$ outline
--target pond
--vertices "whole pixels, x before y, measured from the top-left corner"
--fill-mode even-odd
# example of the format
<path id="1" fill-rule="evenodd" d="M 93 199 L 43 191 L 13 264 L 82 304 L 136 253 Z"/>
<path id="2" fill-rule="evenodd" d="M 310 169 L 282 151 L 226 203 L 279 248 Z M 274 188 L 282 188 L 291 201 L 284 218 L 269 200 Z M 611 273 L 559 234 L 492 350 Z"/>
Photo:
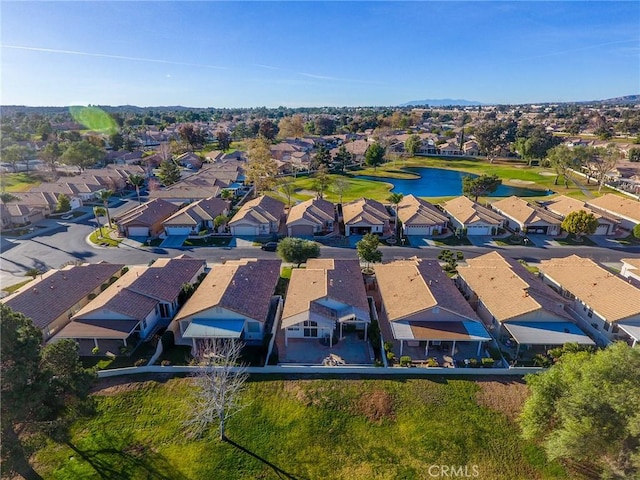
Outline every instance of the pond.
<path id="1" fill-rule="evenodd" d="M 462 194 L 462 177 L 469 175 L 477 177 L 477 175 L 459 171 L 425 167 L 411 167 L 404 170 L 421 176 L 415 179 L 400 179 L 384 177 L 362 176 L 356 176 L 356 178 L 389 183 L 393 185 L 392 191 L 406 194 L 412 194 L 419 197 L 439 197 L 458 196 Z M 515 186 L 501 185 L 490 197 L 506 197 L 514 195 L 521 197 L 540 196 L 553 193 L 549 191 Z"/>

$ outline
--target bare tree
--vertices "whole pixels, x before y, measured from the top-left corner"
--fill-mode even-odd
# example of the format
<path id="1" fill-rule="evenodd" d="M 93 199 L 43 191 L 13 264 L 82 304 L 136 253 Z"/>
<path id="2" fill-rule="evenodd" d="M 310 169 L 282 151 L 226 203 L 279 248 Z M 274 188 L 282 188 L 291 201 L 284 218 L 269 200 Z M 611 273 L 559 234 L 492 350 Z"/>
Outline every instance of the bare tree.
<path id="1" fill-rule="evenodd" d="M 343 199 L 343 195 L 351 188 L 351 185 L 347 179 L 343 177 L 339 177 L 334 180 L 332 187 L 332 189 L 339 197 L 339 203 L 342 203 Z"/>
<path id="2" fill-rule="evenodd" d="M 192 409 L 185 425 L 192 436 L 199 437 L 206 433 L 211 426 L 217 424 L 220 441 L 226 441 L 225 430 L 227 420 L 246 406 L 241 396 L 248 375 L 245 365 L 240 362 L 240 358 L 243 346 L 242 342 L 226 339 L 208 339 L 200 342 L 199 347 L 194 357 L 201 368 L 193 374 L 195 386 L 191 405 Z"/>
<path id="3" fill-rule="evenodd" d="M 609 144 L 606 148 L 601 148 L 603 147 L 593 149 L 593 154 L 588 164 L 591 171 L 594 175 L 599 185 L 598 192 L 599 194 L 610 173 L 615 167 L 620 157 L 620 151 L 613 144 Z"/>
<path id="4" fill-rule="evenodd" d="M 283 192 L 287 199 L 287 203 L 288 207 L 291 207 L 292 199 L 293 194 L 296 192 L 296 187 L 293 183 L 293 178 L 289 176 L 279 178 L 279 182 L 280 190 Z"/>

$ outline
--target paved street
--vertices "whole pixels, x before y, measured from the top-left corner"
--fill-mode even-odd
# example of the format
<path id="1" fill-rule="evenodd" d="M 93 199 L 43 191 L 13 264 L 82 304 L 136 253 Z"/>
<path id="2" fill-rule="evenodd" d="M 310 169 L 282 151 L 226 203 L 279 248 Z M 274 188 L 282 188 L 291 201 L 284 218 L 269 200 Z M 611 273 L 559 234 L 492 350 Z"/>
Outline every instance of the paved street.
<path id="1" fill-rule="evenodd" d="M 82 219 L 70 222 L 47 220 L 44 224 L 50 227 L 30 240 L 19 240 L 2 237 L 0 244 L 0 284 L 4 286 L 11 285 L 24 280 L 24 271 L 34 267 L 44 270 L 58 268 L 65 263 L 79 260 L 91 262 L 107 261 L 115 263 L 134 264 L 144 264 L 157 257 L 171 257 L 183 253 L 212 262 L 218 262 L 246 257 L 263 258 L 276 258 L 275 252 L 266 252 L 257 247 L 249 246 L 240 246 L 227 249 L 219 247 L 174 249 L 170 248 L 145 248 L 122 244 L 119 248 L 100 248 L 88 244 L 86 239 L 95 227 L 95 221 L 88 215 Z M 616 249 L 597 247 L 501 247 L 464 246 L 451 249 L 463 252 L 466 258 L 471 258 L 494 250 L 514 258 L 522 258 L 533 263 L 543 259 L 564 256 L 574 253 L 605 263 L 618 263 L 621 258 L 640 256 L 640 248 Z M 435 258 L 440 251 L 440 247 L 423 246 L 419 248 L 395 247 L 381 247 L 384 261 L 415 256 L 423 258 Z M 328 258 L 357 258 L 356 249 L 332 247 L 322 247 L 322 256 Z"/>

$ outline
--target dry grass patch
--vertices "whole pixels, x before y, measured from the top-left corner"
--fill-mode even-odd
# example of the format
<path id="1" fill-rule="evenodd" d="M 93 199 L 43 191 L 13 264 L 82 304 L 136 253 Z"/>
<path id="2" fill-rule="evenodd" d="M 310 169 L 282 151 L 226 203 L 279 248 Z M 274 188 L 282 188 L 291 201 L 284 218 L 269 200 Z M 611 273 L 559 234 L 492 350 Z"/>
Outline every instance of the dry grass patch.
<path id="1" fill-rule="evenodd" d="M 364 393 L 357 402 L 356 406 L 358 414 L 364 415 L 370 422 L 380 422 L 387 419 L 394 420 L 395 418 L 395 399 L 386 391 L 375 389 L 371 392 Z"/>
<path id="2" fill-rule="evenodd" d="M 529 392 L 528 388 L 524 382 L 515 380 L 507 381 L 488 380 L 484 381 L 478 381 L 479 390 L 476 395 L 477 400 L 480 405 L 486 407 L 503 414 L 512 421 L 516 420 L 522 410 L 525 400 L 529 397 Z"/>

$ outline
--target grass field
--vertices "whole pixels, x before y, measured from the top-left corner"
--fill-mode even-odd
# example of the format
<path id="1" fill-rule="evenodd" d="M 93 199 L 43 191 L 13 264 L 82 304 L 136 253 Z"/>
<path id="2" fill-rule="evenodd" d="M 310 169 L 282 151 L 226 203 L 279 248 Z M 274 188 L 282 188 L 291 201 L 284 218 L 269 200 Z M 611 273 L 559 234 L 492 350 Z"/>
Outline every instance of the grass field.
<path id="1" fill-rule="evenodd" d="M 78 420 L 72 428 L 69 445 L 45 444 L 33 457 L 38 472 L 46 479 L 90 478 L 147 479 L 275 479 L 279 478 L 314 479 L 425 479 L 430 465 L 458 465 L 478 468 L 478 478 L 496 480 L 578 478 L 569 475 L 560 464 L 547 462 L 541 450 L 520 438 L 514 418 L 527 394 L 526 387 L 519 383 L 490 381 L 400 379 L 392 380 L 276 380 L 254 376 L 245 394 L 248 406 L 228 422 L 227 436 L 237 444 L 263 460 L 258 459 L 229 443 L 220 442 L 215 431 L 198 440 L 185 438 L 183 423 L 189 400 L 189 379 L 171 379 L 161 383 L 151 381 L 111 386 L 96 396 L 97 410 L 93 418 Z"/>
<path id="2" fill-rule="evenodd" d="M 24 192 L 35 186 L 39 185 L 41 181 L 33 175 L 29 173 L 10 173 L 6 174 L 2 173 L 2 181 L 3 191 L 10 192 Z"/>
<path id="3" fill-rule="evenodd" d="M 6 287 L 5 286 L 2 290 L 9 293 L 9 294 L 13 293 L 23 286 L 29 283 L 29 282 L 33 281 L 33 278 L 29 278 L 19 283 Z"/>
<path id="4" fill-rule="evenodd" d="M 414 174 L 403 169 L 409 167 L 430 167 L 456 170 L 476 174 L 496 174 L 502 179 L 504 184 L 541 190 L 541 194 L 549 189 L 560 194 L 583 200 L 587 198 L 583 190 L 587 190 L 592 196 L 599 196 L 597 184 L 585 185 L 584 180 L 579 178 L 569 183 L 569 187 L 564 186 L 561 178 L 558 185 L 555 185 L 555 175 L 552 170 L 536 166 L 530 167 L 520 162 L 504 163 L 489 163 L 484 159 L 445 157 L 414 157 L 385 164 L 376 169 L 366 168 L 350 171 L 347 176 L 330 175 L 332 180 L 341 177 L 347 179 L 349 187 L 343 196 L 343 201 L 347 202 L 363 196 L 383 202 L 386 202 L 392 188 L 391 184 L 386 182 L 352 178 L 358 175 L 394 178 L 413 178 Z M 292 198 L 296 200 L 306 200 L 315 196 L 313 189 L 314 178 L 302 177 L 293 181 L 296 192 Z M 325 194 L 325 198 L 333 202 L 339 202 L 339 196 L 330 188 Z M 430 197 L 425 198 L 432 203 L 439 203 L 453 197 Z M 532 201 L 548 198 L 545 194 L 538 197 L 527 197 Z M 478 200 L 484 203 L 495 200 L 495 198 L 483 197 Z M 286 202 L 286 198 L 282 192 L 278 192 L 273 194 Z M 611 193 L 611 189 L 603 188 L 602 194 Z"/>
<path id="5" fill-rule="evenodd" d="M 103 236 L 100 236 L 100 230 L 93 231 L 89 237 L 89 240 L 93 243 L 97 245 L 101 245 L 105 246 L 116 247 L 121 243 L 122 239 L 115 239 L 111 238 L 110 234 L 115 234 L 117 230 L 114 228 L 110 228 L 103 225 L 102 230 Z"/>

